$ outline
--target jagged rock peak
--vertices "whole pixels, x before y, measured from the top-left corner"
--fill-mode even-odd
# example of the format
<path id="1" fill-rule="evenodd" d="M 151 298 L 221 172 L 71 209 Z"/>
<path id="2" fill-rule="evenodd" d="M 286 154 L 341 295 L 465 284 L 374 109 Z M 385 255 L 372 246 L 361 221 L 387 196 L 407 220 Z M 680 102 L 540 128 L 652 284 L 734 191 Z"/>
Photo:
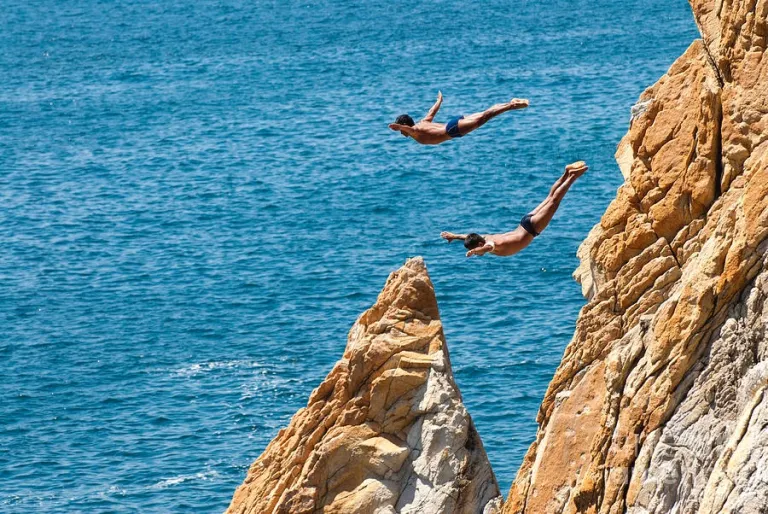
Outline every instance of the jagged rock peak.
<path id="1" fill-rule="evenodd" d="M 414 258 L 390 275 L 375 304 L 358 318 L 349 334 L 344 354 L 321 384 L 312 393 L 306 407 L 299 410 L 252 465 L 243 484 L 237 490 L 227 512 L 243 514 L 290 513 L 396 513 L 471 514 L 495 512 L 502 503 L 499 489 L 481 442 L 454 382 L 433 287 L 422 258 Z"/>

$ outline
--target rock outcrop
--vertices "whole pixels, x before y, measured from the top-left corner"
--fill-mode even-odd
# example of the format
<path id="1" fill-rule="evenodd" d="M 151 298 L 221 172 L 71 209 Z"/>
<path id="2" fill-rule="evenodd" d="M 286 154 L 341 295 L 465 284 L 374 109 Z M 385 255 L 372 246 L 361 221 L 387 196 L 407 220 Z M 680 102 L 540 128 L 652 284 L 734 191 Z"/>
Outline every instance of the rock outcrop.
<path id="1" fill-rule="evenodd" d="M 704 39 L 695 41 L 656 84 L 644 92 L 632 112 L 631 128 L 618 147 L 616 157 L 626 181 L 579 251 L 581 264 L 575 275 L 589 301 L 580 313 L 575 332 L 541 405 L 538 433 L 523 462 L 503 509 L 506 514 L 583 513 L 740 513 L 768 513 L 768 153 L 768 0 L 691 0 L 694 14 Z"/>
<path id="2" fill-rule="evenodd" d="M 482 444 L 454 382 L 433 288 L 422 259 L 412 259 L 391 275 L 374 305 L 359 317 L 350 332 L 343 357 L 311 395 L 306 408 L 299 410 L 250 468 L 244 483 L 238 488 L 227 512 L 232 514 L 303 513 L 371 513 L 472 514 L 496 511 L 503 501 Z"/>

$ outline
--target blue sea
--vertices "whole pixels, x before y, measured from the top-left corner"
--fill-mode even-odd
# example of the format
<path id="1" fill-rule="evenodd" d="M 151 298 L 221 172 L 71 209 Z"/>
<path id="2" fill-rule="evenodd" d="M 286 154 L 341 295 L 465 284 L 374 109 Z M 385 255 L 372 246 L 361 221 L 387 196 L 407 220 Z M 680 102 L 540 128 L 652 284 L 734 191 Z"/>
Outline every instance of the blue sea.
<path id="1" fill-rule="evenodd" d="M 575 251 L 623 182 L 612 153 L 628 127 L 630 107 L 644 88 L 655 82 L 698 34 L 685 0 L 411 1 L 288 0 L 106 1 L 2 1 L 0 52 L 0 502 L 1 512 L 223 512 L 249 466 L 340 358 L 351 323 L 374 301 L 388 274 L 411 256 L 424 255 L 434 282 L 457 380 L 505 494 L 535 432 L 537 407 L 571 334 L 583 299 L 571 274 L 577 264 Z M 546 233 L 521 254 L 510 258 L 464 258 L 462 246 L 439 240 L 440 230 L 506 231 L 543 198 L 566 163 L 586 159 L 592 169 L 572 188 Z M 438 122 L 517 97 L 531 99 L 529 109 L 504 114 L 468 137 L 435 147 L 419 146 L 386 128 L 399 113 L 423 116 L 440 89 L 446 98 Z"/>

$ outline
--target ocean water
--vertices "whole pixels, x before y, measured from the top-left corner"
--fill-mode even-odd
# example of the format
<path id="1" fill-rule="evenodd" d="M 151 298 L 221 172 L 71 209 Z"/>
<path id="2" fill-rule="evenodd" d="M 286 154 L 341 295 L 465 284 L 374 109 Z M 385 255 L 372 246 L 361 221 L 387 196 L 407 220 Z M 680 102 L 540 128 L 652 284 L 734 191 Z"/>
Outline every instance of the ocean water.
<path id="1" fill-rule="evenodd" d="M 611 154 L 628 126 L 630 107 L 698 34 L 685 0 L 608 0 L 373 2 L 302 0 L 94 1 L 10 1 L 2 4 L 0 47 L 0 503 L 1 512 L 222 512 L 249 466 L 340 357 L 353 319 L 374 301 L 387 276 L 410 256 L 424 255 L 434 282 L 457 379 L 505 494 L 536 429 L 535 412 L 585 302 L 572 278 L 577 246 L 600 217 L 622 179 Z M 543 198 L 567 162 L 586 159 L 592 169 L 573 187 L 546 233 L 515 258 L 466 259 L 459 244 L 440 241 L 440 230 L 506 231 Z M 530 98 L 531 108 L 499 117 L 470 136 L 436 147 L 421 147 L 388 130 L 386 124 L 403 111 L 419 117 L 430 107 L 439 89 L 446 97 L 438 121 L 516 97 Z"/>

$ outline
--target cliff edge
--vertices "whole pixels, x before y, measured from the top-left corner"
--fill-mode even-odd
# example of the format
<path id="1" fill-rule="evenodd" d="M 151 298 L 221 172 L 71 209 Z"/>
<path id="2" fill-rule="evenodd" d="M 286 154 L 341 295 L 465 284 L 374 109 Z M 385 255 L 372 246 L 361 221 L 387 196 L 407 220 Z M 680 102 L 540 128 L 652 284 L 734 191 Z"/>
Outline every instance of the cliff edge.
<path id="1" fill-rule="evenodd" d="M 505 514 L 582 513 L 767 513 L 768 509 L 768 272 L 768 56 L 766 52 L 768 0 L 691 0 L 694 16 L 702 34 L 632 109 L 631 126 L 615 154 L 626 182 L 579 250 L 581 264 L 575 275 L 589 301 L 579 315 L 575 333 L 540 407 L 538 433 L 523 462 L 504 507 Z"/>
<path id="2" fill-rule="evenodd" d="M 243 484 L 237 490 L 227 512 L 232 514 L 299 513 L 354 514 L 374 513 L 470 514 L 495 512 L 503 500 L 481 442 L 454 382 L 433 288 L 423 260 L 415 258 L 390 275 L 375 304 L 360 316 L 349 333 L 345 354 L 310 397 L 306 408 L 300 409 L 252 465 Z"/>

